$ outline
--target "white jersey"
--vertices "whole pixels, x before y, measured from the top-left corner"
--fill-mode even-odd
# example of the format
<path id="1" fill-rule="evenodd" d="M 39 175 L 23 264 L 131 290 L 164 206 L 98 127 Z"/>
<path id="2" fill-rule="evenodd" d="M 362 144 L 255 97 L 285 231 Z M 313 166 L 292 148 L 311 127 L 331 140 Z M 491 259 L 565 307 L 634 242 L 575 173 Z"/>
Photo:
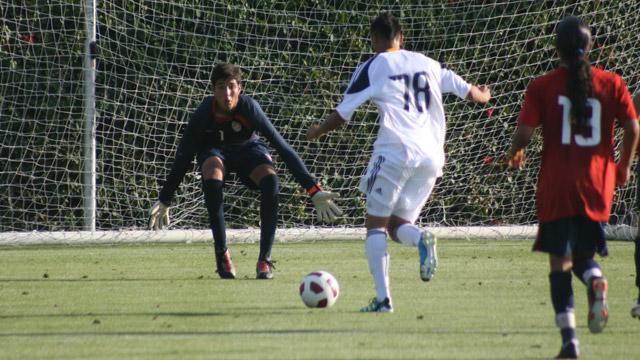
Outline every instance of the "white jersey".
<path id="1" fill-rule="evenodd" d="M 349 121 L 357 108 L 370 99 L 377 105 L 379 113 L 379 131 L 374 146 L 374 151 L 381 151 L 391 154 L 402 154 L 410 159 L 429 159 L 438 171 L 438 177 L 445 161 L 444 146 L 446 129 L 444 109 L 442 102 L 442 93 L 452 93 L 464 99 L 472 87 L 454 72 L 445 68 L 438 62 L 422 54 L 404 50 L 391 50 L 377 54 L 358 67 L 354 73 L 341 103 L 336 107 L 336 111 L 344 120 Z"/>

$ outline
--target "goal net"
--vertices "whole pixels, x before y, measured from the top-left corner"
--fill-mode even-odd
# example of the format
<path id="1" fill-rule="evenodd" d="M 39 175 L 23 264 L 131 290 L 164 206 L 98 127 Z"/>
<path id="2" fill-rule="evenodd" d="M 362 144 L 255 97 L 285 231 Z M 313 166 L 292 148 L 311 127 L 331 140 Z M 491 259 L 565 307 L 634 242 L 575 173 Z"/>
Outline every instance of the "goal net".
<path id="1" fill-rule="evenodd" d="M 640 52 L 637 22 L 640 4 L 637 0 L 583 1 L 403 1 L 292 1 L 270 0 L 255 2 L 201 1 L 102 1 L 96 3 L 97 48 L 95 92 L 96 192 L 95 230 L 144 239 L 159 235 L 145 233 L 147 215 L 170 168 L 181 131 L 201 99 L 210 94 L 209 75 L 216 62 L 232 62 L 242 67 L 245 91 L 257 100 L 275 125 L 325 187 L 340 194 L 339 205 L 346 211 L 342 219 L 331 227 L 318 223 L 309 199 L 274 152 L 274 159 L 282 185 L 279 231 L 290 230 L 321 237 L 324 232 L 352 233 L 364 225 L 364 199 L 356 187 L 366 166 L 376 134 L 376 110 L 372 105 L 357 112 L 352 122 L 316 143 L 304 139 L 307 127 L 326 116 L 339 100 L 355 67 L 371 55 L 368 27 L 372 18 L 382 11 L 392 11 L 403 23 L 406 49 L 419 51 L 447 65 L 470 82 L 490 85 L 494 96 L 488 106 L 470 105 L 450 95 L 444 99 L 448 126 L 445 170 L 419 219 L 420 225 L 433 227 L 438 232 L 454 228 L 456 236 L 472 237 L 475 230 L 506 238 L 530 233 L 536 222 L 534 193 L 539 161 L 540 138 L 534 138 L 525 170 L 508 172 L 489 165 L 507 149 L 528 81 L 556 66 L 552 27 L 565 15 L 584 17 L 593 30 L 594 44 L 591 60 L 595 65 L 622 75 L 633 92 L 640 90 Z M 5 238 L 33 232 L 45 238 L 54 232 L 79 233 L 86 228 L 83 197 L 86 113 L 83 68 L 87 32 L 85 2 L 31 0 L 19 2 L 0 0 L 0 138 L 0 232 Z M 195 164 L 183 181 L 172 205 L 172 230 L 195 231 L 206 235 L 207 219 Z M 241 231 L 259 227 L 258 194 L 241 186 L 231 175 L 224 190 L 227 227 Z M 633 183 L 617 191 L 611 225 L 632 225 L 637 186 Z"/>

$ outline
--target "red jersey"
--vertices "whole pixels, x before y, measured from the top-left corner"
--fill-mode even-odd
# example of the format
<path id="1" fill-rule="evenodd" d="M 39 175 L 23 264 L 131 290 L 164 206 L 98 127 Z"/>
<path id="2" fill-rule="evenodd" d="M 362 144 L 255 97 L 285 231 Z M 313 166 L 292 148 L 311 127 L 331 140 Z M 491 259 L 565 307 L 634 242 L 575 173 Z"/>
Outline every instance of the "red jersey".
<path id="1" fill-rule="evenodd" d="M 538 220 L 542 223 L 577 215 L 584 216 L 594 221 L 608 221 L 615 187 L 614 134 L 615 118 L 620 126 L 625 121 L 636 121 L 637 117 L 630 94 L 622 78 L 614 73 L 606 72 L 592 67 L 593 96 L 588 99 L 589 130 L 582 134 L 573 133 L 571 126 L 571 102 L 567 96 L 566 85 L 568 73 L 566 68 L 561 67 L 531 81 L 527 89 L 525 99 L 517 124 L 533 127 L 542 126 L 543 145 L 542 158 L 537 187 L 536 199 Z"/>

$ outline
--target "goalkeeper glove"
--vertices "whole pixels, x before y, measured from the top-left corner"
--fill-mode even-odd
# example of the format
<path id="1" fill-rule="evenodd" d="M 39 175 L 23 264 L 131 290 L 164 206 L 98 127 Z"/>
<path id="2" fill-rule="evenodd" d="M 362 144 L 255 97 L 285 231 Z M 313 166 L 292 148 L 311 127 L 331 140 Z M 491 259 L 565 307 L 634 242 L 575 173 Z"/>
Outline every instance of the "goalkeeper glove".
<path id="1" fill-rule="evenodd" d="M 318 220 L 322 222 L 331 222 L 335 221 L 338 216 L 342 214 L 341 209 L 332 201 L 338 198 L 339 195 L 335 193 L 324 191 L 316 184 L 309 192 L 312 201 L 315 207 L 318 214 Z"/>
<path id="2" fill-rule="evenodd" d="M 157 201 L 149 211 L 149 221 L 148 225 L 150 230 L 160 230 L 169 225 L 170 222 L 169 217 L 169 207 L 160 201 Z"/>

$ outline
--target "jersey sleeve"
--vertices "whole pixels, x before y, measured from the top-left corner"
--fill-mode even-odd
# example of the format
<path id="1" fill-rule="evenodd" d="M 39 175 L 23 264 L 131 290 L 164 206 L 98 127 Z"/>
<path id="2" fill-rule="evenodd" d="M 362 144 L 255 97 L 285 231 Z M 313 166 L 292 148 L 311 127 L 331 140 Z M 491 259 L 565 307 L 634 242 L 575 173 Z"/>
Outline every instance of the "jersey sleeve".
<path id="1" fill-rule="evenodd" d="M 159 194 L 159 200 L 165 204 L 170 205 L 175 192 L 182 181 L 186 173 L 189 169 L 197 149 L 197 139 L 196 134 L 200 133 L 199 127 L 200 119 L 206 112 L 208 107 L 204 101 L 192 115 L 181 137 L 171 169 Z"/>
<path id="2" fill-rule="evenodd" d="M 452 93 L 462 99 L 465 99 L 469 92 L 471 88 L 471 84 L 468 83 L 457 74 L 453 71 L 446 68 L 442 68 L 441 75 L 441 87 L 442 93 Z"/>
<path id="3" fill-rule="evenodd" d="M 528 86 L 525 94 L 525 98 L 517 122 L 518 125 L 524 125 L 536 128 L 541 125 L 542 117 L 541 111 L 544 106 L 541 99 L 537 84 L 534 79 Z"/>
<path id="4" fill-rule="evenodd" d="M 276 151 L 280 156 L 296 181 L 306 190 L 310 190 L 316 184 L 316 180 L 309 172 L 301 159 L 295 151 L 286 141 L 273 125 L 259 105 L 253 98 L 245 97 L 245 104 L 240 108 L 241 114 L 251 121 L 259 133 L 266 138 L 269 143 Z"/>
<path id="5" fill-rule="evenodd" d="M 352 76 L 342 101 L 337 105 L 336 110 L 342 119 L 348 121 L 352 118 L 353 114 L 358 107 L 367 101 L 372 97 L 372 88 L 371 80 L 369 76 L 369 69 L 375 57 L 373 57 L 365 63 L 358 67 Z"/>
<path id="6" fill-rule="evenodd" d="M 629 120 L 637 120 L 638 115 L 634 105 L 633 100 L 624 80 L 620 76 L 616 76 L 617 79 L 616 84 L 616 97 L 617 102 L 616 111 L 615 115 L 619 123 Z"/>

